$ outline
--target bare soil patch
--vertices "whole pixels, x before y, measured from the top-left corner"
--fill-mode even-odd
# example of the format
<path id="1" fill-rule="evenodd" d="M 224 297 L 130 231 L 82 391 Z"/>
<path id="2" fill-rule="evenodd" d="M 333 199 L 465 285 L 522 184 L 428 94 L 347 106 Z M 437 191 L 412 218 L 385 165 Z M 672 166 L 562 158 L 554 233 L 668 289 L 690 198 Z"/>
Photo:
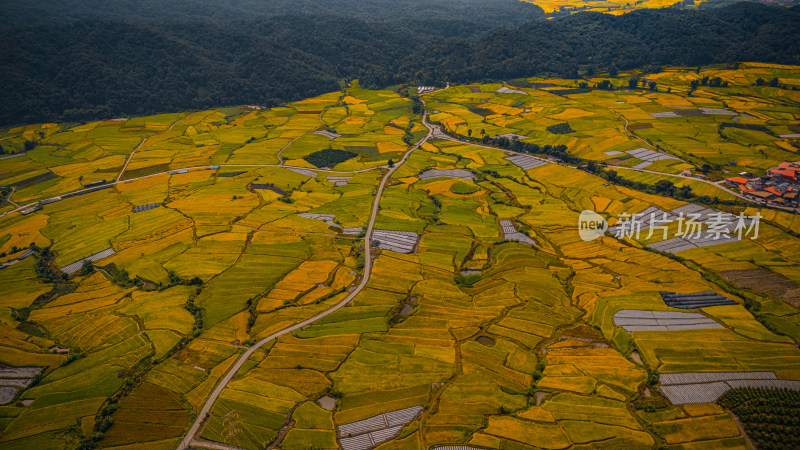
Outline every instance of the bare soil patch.
<path id="1" fill-rule="evenodd" d="M 720 271 L 721 276 L 725 279 L 734 283 L 737 287 L 749 289 L 769 295 L 771 297 L 782 300 L 796 307 L 800 307 L 800 285 L 782 275 L 770 271 L 762 268 L 762 269 Z"/>

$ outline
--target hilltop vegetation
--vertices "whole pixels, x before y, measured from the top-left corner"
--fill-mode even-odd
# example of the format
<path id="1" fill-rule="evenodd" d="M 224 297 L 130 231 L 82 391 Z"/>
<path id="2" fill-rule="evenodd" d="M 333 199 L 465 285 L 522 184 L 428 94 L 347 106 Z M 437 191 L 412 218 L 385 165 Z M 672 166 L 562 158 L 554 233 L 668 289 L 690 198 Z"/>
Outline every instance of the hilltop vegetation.
<path id="1" fill-rule="evenodd" d="M 156 20 L 189 19 L 210 19 L 223 22 L 241 20 L 245 18 L 296 15 L 351 17 L 373 21 L 385 21 L 401 23 L 418 28 L 427 34 L 444 33 L 454 31 L 428 28 L 428 20 L 436 21 L 447 20 L 461 25 L 484 26 L 518 25 L 542 16 L 541 8 L 515 0 L 427 0 L 423 2 L 416 0 L 328 0 L 324 1 L 310 0 L 230 0 L 222 3 L 211 0 L 173 0 L 167 3 L 157 0 L 130 1 L 126 0 L 66 0 L 55 2 L 48 0 L 32 0 L 27 2 L 6 5 L 0 13 L 0 21 L 7 23 L 62 23 L 66 21 L 107 20 L 121 20 L 127 22 L 140 22 Z M 459 33 L 467 36 L 470 29 L 461 29 Z"/>
<path id="2" fill-rule="evenodd" d="M 604 70 L 673 64 L 692 65 L 743 60 L 795 64 L 800 57 L 789 43 L 800 41 L 800 13 L 797 8 L 787 9 L 745 3 L 708 11 L 644 10 L 618 17 L 587 12 L 551 21 L 537 21 L 542 11 L 527 3 L 496 0 L 476 13 L 476 3 L 434 2 L 435 13 L 409 7 L 413 2 L 400 2 L 384 16 L 352 15 L 344 2 L 338 14 L 313 12 L 310 7 L 282 15 L 249 16 L 217 21 L 182 16 L 155 22 L 142 12 L 139 19 L 62 21 L 14 20 L 34 13 L 8 13 L 0 43 L 0 70 L 5 76 L 0 92 L 0 124 L 85 120 L 238 104 L 274 105 L 338 89 L 342 80 L 357 78 L 368 88 L 384 87 L 408 82 L 443 85 L 445 81 L 466 82 L 550 74 L 576 78 L 579 69 Z M 78 7 L 77 18 L 97 18 Z M 273 13 L 287 13 L 277 6 Z"/>

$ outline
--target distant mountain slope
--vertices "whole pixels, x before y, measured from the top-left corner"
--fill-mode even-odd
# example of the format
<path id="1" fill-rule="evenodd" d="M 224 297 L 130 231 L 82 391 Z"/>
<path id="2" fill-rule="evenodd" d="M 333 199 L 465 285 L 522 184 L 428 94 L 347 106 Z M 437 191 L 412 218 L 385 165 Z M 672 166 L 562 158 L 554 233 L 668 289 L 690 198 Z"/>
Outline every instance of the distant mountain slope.
<path id="1" fill-rule="evenodd" d="M 57 23 L 6 26 L 0 37 L 0 124 L 86 119 L 238 104 L 275 104 L 337 89 L 342 78 L 360 78 L 365 86 L 376 87 L 408 82 L 435 83 L 505 79 L 548 72 L 566 76 L 575 75 L 579 66 L 631 68 L 647 65 L 674 64 L 691 65 L 745 60 L 800 64 L 796 42 L 800 42 L 800 10 L 745 4 L 707 11 L 643 10 L 617 17 L 594 13 L 582 13 L 553 21 L 533 21 L 519 27 L 486 28 L 486 23 L 503 22 L 490 11 L 474 20 L 441 17 L 411 7 L 420 3 L 400 0 L 397 5 L 418 13 L 389 17 L 366 19 L 327 14 L 272 16 L 246 20 L 67 20 Z"/>
<path id="2" fill-rule="evenodd" d="M 203 0 L 27 0 L 23 2 L 4 2 L 0 11 L 0 23 L 28 24 L 39 23 L 60 23 L 77 20 L 121 20 L 132 22 L 159 20 L 209 20 L 226 21 L 299 14 L 321 16 L 337 15 L 368 20 L 388 20 L 393 21 L 446 19 L 480 23 L 485 29 L 502 25 L 519 25 L 542 17 L 544 12 L 537 6 L 517 0 L 230 0 L 223 1 Z"/>
<path id="3" fill-rule="evenodd" d="M 401 72 L 406 76 L 413 75 L 422 82 L 429 83 L 443 79 L 456 82 L 485 79 L 506 79 L 534 74 L 549 73 L 570 77 L 576 74 L 579 65 L 588 65 L 598 69 L 607 69 L 613 65 L 621 69 L 670 64 L 685 66 L 750 60 L 800 65 L 800 55 L 797 44 L 800 40 L 800 8 L 776 8 L 750 3 L 740 3 L 728 7 L 705 11 L 643 10 L 616 17 L 598 13 L 580 13 L 555 21 L 534 22 L 518 28 L 507 28 L 477 39 L 448 41 L 431 53 L 422 55 Z"/>

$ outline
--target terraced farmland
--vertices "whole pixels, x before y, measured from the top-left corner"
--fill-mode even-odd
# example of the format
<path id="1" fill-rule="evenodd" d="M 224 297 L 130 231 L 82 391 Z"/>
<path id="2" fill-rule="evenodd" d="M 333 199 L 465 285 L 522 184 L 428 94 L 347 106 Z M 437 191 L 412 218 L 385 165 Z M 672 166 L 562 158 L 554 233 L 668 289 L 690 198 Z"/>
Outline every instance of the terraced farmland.
<path id="1" fill-rule="evenodd" d="M 84 444 L 110 448 L 182 448 L 186 445 L 247 448 L 560 448 L 745 447 L 747 442 L 731 414 L 713 402 L 726 391 L 746 387 L 800 387 L 800 315 L 790 290 L 800 279 L 800 246 L 792 216 L 764 209 L 759 237 L 682 249 L 672 254 L 656 249 L 658 240 L 608 235 L 584 242 L 577 230 L 581 211 L 593 209 L 619 230 L 618 214 L 698 212 L 705 221 L 715 212 L 756 212 L 752 205 L 730 202 L 705 206 L 627 187 L 545 155 L 521 155 L 481 142 L 433 134 L 425 117 L 413 113 L 412 100 L 392 91 L 367 91 L 354 85 L 348 89 L 269 110 L 244 107 L 80 125 L 32 126 L 6 132 L 4 139 L 42 129 L 40 143 L 26 155 L 0 162 L 3 184 L 32 179 L 48 169 L 58 176 L 19 190 L 21 207 L 5 206 L 0 221 L 0 395 L 0 448 L 74 448 Z M 632 120 L 654 109 L 662 93 L 605 91 L 560 95 L 526 87 L 486 85 L 477 90 L 456 86 L 423 95 L 431 119 L 458 135 L 468 125 L 546 145 L 566 145 L 569 152 L 602 160 L 642 146 L 616 112 Z M 673 173 L 696 161 L 664 145 L 661 153 L 677 155 L 651 164 Z M 699 92 L 691 99 L 706 108 L 722 107 Z M 549 133 L 546 127 L 567 122 L 574 133 Z M 592 123 L 612 141 L 598 149 Z M 757 275 L 780 286 L 769 289 L 747 281 Z M 717 122 L 710 108 L 700 116 L 703 128 Z M 487 115 L 475 114 L 471 102 L 482 97 Z"/>
<path id="2" fill-rule="evenodd" d="M 658 177 L 658 172 L 677 175 L 687 169 L 694 171 L 707 163 L 717 171 L 735 174 L 746 170 L 760 175 L 765 168 L 796 159 L 796 139 L 790 136 L 797 124 L 796 109 L 799 94 L 795 91 L 797 67 L 742 62 L 737 68 L 718 67 L 695 69 L 671 67 L 657 73 L 625 72 L 612 76 L 605 74 L 586 75 L 582 80 L 567 80 L 555 78 L 531 78 L 514 80 L 512 89 L 500 84 L 483 85 L 473 90 L 474 85 L 456 86 L 429 95 L 428 105 L 434 112 L 430 120 L 441 124 L 448 132 L 467 138 L 502 137 L 542 145 L 566 145 L 570 154 L 586 159 L 627 169 L 618 171 L 621 176 L 653 183 L 643 176 Z M 681 179 L 670 178 L 677 186 L 690 185 L 697 195 L 727 197 L 725 192 L 691 178 Z M 770 87 L 763 81 L 773 79 L 786 80 L 785 89 Z M 568 133 L 552 132 L 560 124 L 567 124 L 574 132 Z M 630 79 L 656 83 L 653 91 L 645 82 L 629 88 Z M 712 88 L 707 82 L 718 77 L 721 86 Z M 632 169 L 653 171 L 657 174 L 634 174 Z M 612 91 L 599 87 L 604 83 L 617 88 Z"/>

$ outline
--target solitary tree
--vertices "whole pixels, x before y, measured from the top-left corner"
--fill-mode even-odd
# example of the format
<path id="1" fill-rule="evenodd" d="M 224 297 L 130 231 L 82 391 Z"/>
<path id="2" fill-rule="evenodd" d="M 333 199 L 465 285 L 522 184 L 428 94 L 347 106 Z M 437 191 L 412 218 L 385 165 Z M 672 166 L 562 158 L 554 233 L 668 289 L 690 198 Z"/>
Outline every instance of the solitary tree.
<path id="1" fill-rule="evenodd" d="M 389 159 L 388 162 L 388 164 L 389 168 L 393 168 L 394 167 L 394 163 L 393 159 Z"/>
<path id="2" fill-rule="evenodd" d="M 80 272 L 81 275 L 87 275 L 94 272 L 95 267 L 94 266 L 92 261 L 88 259 L 85 259 L 82 264 L 82 266 Z"/>

